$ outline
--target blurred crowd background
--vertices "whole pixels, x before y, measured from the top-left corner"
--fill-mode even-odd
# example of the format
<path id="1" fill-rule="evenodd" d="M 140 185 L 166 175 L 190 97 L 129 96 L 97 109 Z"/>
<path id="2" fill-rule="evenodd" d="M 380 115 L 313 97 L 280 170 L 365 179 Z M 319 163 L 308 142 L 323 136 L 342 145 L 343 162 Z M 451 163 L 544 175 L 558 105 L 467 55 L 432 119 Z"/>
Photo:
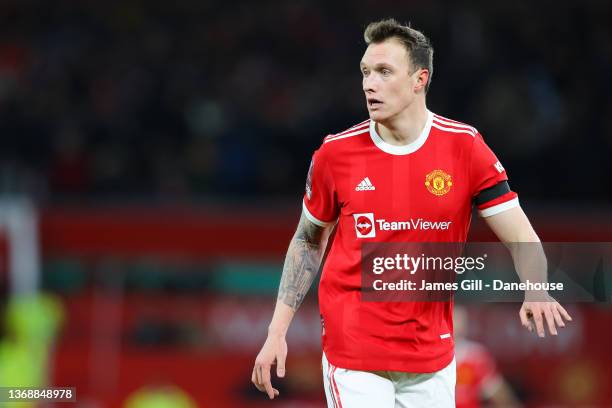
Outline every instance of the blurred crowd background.
<path id="1" fill-rule="evenodd" d="M 52 2 L 31 0 L 3 2 L 0 8 L 0 113 L 0 188 L 5 191 L 20 191 L 51 202 L 64 197 L 142 197 L 162 199 L 252 196 L 264 197 L 294 195 L 300 192 L 311 153 L 328 133 L 335 133 L 367 118 L 358 65 L 364 49 L 362 33 L 368 21 L 390 15 L 428 33 L 435 47 L 435 67 L 428 105 L 434 112 L 475 125 L 507 166 L 513 184 L 523 197 L 546 199 L 609 201 L 610 193 L 604 186 L 611 169 L 608 157 L 612 149 L 611 92 L 612 51 L 609 2 L 603 1 L 477 2 L 309 1 L 216 2 L 204 1 Z"/>
<path id="2" fill-rule="evenodd" d="M 0 385 L 76 386 L 78 407 L 322 407 L 319 325 L 315 288 L 298 314 L 289 334 L 288 377 L 279 383 L 282 398 L 270 404 L 250 383 L 250 371 L 270 319 L 285 251 L 296 224 L 309 161 L 322 138 L 367 119 L 358 64 L 364 51 L 363 30 L 370 21 L 391 16 L 427 33 L 435 48 L 433 82 L 426 100 L 431 111 L 476 126 L 508 170 L 510 181 L 541 237 L 548 241 L 612 241 L 612 191 L 606 187 L 612 170 L 612 5 L 606 1 L 373 1 L 156 1 L 5 0 L 0 3 L 0 317 Z M 467 336 L 485 347 L 520 404 L 527 407 L 612 407 L 612 362 L 607 345 L 612 336 L 609 304 L 569 304 L 576 324 L 557 338 L 539 341 L 520 329 L 516 304 L 469 306 Z M 476 386 L 478 368 L 466 367 L 457 378 L 461 386 Z M 492 240 L 491 234 L 475 219 L 471 239 Z"/>

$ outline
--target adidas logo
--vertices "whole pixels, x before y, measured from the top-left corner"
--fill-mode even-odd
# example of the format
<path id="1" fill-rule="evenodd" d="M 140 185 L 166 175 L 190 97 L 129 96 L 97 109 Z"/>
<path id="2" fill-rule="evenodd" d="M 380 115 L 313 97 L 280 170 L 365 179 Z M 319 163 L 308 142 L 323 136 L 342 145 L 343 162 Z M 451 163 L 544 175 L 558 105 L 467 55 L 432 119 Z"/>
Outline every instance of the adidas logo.
<path id="1" fill-rule="evenodd" d="M 365 177 L 357 186 L 355 189 L 357 191 L 371 191 L 375 190 L 375 186 L 373 185 L 372 184 L 368 177 Z"/>

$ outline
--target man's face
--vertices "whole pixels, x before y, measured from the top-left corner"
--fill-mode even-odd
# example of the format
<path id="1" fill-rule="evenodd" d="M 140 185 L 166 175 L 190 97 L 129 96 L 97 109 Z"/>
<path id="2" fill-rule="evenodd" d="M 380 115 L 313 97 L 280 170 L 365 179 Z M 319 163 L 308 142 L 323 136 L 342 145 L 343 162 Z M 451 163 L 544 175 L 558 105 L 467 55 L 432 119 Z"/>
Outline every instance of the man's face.
<path id="1" fill-rule="evenodd" d="M 379 44 L 370 44 L 367 48 L 361 61 L 360 66 L 363 77 L 363 88 L 366 98 L 367 106 L 371 119 L 378 122 L 383 122 L 392 118 L 403 111 L 411 104 L 415 97 L 416 74 L 409 61 L 408 52 L 404 46 L 396 39 L 389 39 Z"/>

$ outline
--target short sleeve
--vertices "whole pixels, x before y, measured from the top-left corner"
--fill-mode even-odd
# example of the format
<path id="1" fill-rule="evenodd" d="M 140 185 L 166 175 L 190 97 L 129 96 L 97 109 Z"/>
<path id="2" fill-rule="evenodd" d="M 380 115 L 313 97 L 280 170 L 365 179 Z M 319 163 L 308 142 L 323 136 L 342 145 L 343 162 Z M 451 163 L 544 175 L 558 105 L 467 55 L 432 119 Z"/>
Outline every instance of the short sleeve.
<path id="1" fill-rule="evenodd" d="M 472 194 L 476 207 L 477 206 L 480 216 L 485 217 L 491 216 L 502 212 L 519 205 L 517 194 L 510 189 L 508 182 L 508 177 L 506 171 L 498 159 L 489 147 L 485 143 L 480 133 L 477 133 L 474 139 L 471 157 L 471 166 L 470 171 Z"/>
<path id="2" fill-rule="evenodd" d="M 339 207 L 337 201 L 337 194 L 334 180 L 324 153 L 320 148 L 313 154 L 308 172 L 303 201 L 303 210 L 306 217 L 313 223 L 323 227 L 335 223 L 339 214 Z"/>

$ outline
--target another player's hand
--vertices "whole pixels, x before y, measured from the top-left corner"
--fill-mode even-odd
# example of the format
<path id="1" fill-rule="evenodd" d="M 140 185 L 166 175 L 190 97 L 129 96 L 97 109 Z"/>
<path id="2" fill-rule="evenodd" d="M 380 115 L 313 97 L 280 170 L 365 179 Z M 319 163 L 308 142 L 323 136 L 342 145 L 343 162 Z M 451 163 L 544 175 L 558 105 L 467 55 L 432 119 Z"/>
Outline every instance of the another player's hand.
<path id="1" fill-rule="evenodd" d="M 267 338 L 255 361 L 252 377 L 252 381 L 259 391 L 266 392 L 270 399 L 274 399 L 275 396 L 279 395 L 279 391 L 271 386 L 271 367 L 276 363 L 276 375 L 281 378 L 285 376 L 285 362 L 287 354 L 287 343 L 284 335 L 279 335 L 270 333 Z"/>
<path id="2" fill-rule="evenodd" d="M 553 298 L 545 292 L 540 292 L 533 294 L 527 294 L 519 313 L 522 325 L 532 333 L 535 329 L 539 337 L 545 337 L 545 323 L 551 335 L 557 335 L 557 327 L 565 327 L 565 321 L 571 321 L 572 319 L 565 309 Z"/>

